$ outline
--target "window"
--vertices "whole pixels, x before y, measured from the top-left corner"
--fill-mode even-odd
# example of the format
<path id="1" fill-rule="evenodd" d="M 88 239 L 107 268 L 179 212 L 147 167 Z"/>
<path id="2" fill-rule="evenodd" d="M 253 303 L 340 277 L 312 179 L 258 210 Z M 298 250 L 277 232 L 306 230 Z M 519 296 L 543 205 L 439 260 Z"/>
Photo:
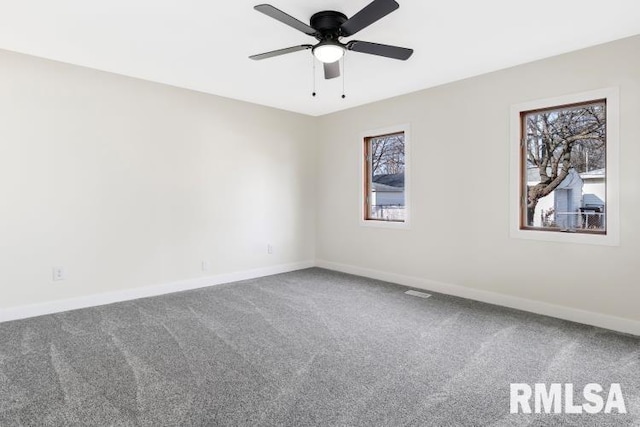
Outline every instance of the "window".
<path id="1" fill-rule="evenodd" d="M 521 156 L 522 172 L 521 183 L 523 195 L 521 206 L 521 229 L 535 228 L 553 231 L 568 231 L 606 234 L 606 100 L 597 100 L 582 104 L 560 106 L 539 110 L 521 112 L 522 147 Z"/>
<path id="2" fill-rule="evenodd" d="M 363 221 L 368 224 L 406 225 L 408 221 L 407 184 L 407 127 L 401 128 L 392 128 L 382 131 L 367 133 L 363 139 L 364 146 L 363 153 L 364 174 Z"/>
<path id="3" fill-rule="evenodd" d="M 541 101 L 516 108 L 518 133 L 517 144 L 518 177 L 512 177 L 517 183 L 517 230 L 520 237 L 540 238 L 544 234 L 548 240 L 567 241 L 578 241 L 582 239 L 586 242 L 617 244 L 617 191 L 612 186 L 610 166 L 617 162 L 616 140 L 611 137 L 617 133 L 617 92 L 609 90 L 552 100 Z M 562 234 L 591 236 L 587 238 L 571 238 L 558 237 Z M 597 239 L 612 236 L 607 240 Z M 553 234 L 557 234 L 554 238 L 547 238 Z"/>

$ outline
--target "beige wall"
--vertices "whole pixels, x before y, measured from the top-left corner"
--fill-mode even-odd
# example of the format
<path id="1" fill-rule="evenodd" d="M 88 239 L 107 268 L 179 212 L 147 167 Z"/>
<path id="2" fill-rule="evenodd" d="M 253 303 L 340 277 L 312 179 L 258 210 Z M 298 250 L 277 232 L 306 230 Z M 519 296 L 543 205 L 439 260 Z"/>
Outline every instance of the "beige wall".
<path id="1" fill-rule="evenodd" d="M 0 309 L 185 280 L 197 277 L 311 260 L 315 252 L 314 135 L 315 119 L 309 117 L 13 53 L 0 51 Z M 65 266 L 67 280 L 52 282 L 52 266 Z M 210 272 L 202 272 L 202 259 L 211 262 Z M 267 243 L 274 244 L 275 254 L 267 255 Z"/>
<path id="2" fill-rule="evenodd" d="M 640 36 L 321 117 L 314 118 L 7 52 L 0 52 L 0 309 L 136 288 L 211 275 L 298 262 L 312 259 L 411 277 L 627 318 L 639 321 L 640 192 L 640 120 Z M 620 192 L 621 244 L 615 247 L 520 240 L 509 238 L 509 111 L 511 104 L 613 86 L 620 86 L 621 130 Z M 411 228 L 405 231 L 360 226 L 360 135 L 363 131 L 407 123 L 411 125 Z M 51 267 L 64 265 L 68 279 L 58 283 L 51 280 Z M 201 260 L 211 261 L 211 271 L 201 272 Z M 266 243 L 274 244 L 275 254 L 266 254 Z"/>
<path id="3" fill-rule="evenodd" d="M 640 169 L 637 165 L 640 152 L 640 38 L 635 37 L 356 108 L 320 118 L 322 133 L 318 158 L 317 259 L 334 263 L 402 275 L 636 320 L 640 320 L 640 257 Z M 621 245 L 616 247 L 521 240 L 509 237 L 510 105 L 527 101 L 604 88 L 612 86 L 620 87 L 620 177 Z M 411 230 L 393 230 L 359 226 L 361 132 L 404 123 L 411 123 Z"/>

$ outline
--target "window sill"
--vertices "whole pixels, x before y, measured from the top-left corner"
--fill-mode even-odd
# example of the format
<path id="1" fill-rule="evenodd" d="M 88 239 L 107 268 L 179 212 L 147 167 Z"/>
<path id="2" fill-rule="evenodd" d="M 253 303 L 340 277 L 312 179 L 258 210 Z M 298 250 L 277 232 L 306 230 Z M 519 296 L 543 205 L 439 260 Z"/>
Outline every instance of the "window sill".
<path id="1" fill-rule="evenodd" d="M 511 229 L 511 238 L 564 243 L 583 244 L 587 244 L 611 246 L 619 246 L 619 236 L 615 235 L 610 232 L 606 234 L 598 233 L 584 233 L 555 231 L 550 231 L 530 229 Z"/>
<path id="2" fill-rule="evenodd" d="M 406 221 L 402 222 L 392 221 L 368 220 L 361 220 L 360 223 L 361 226 L 375 228 L 399 229 L 410 229 L 410 224 Z"/>

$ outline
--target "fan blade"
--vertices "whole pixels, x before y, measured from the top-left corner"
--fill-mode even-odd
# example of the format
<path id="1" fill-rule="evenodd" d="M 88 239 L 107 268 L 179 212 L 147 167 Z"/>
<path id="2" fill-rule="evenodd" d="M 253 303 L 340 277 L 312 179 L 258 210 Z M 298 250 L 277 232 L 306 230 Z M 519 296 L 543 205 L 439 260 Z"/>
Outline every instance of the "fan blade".
<path id="1" fill-rule="evenodd" d="M 345 46 L 348 50 L 380 56 L 401 60 L 407 60 L 413 53 L 413 49 L 375 43 L 360 41 L 351 41 Z"/>
<path id="2" fill-rule="evenodd" d="M 281 22 L 302 32 L 311 36 L 313 36 L 317 33 L 315 29 L 304 23 L 269 4 L 262 4 L 254 6 L 254 9 Z"/>
<path id="3" fill-rule="evenodd" d="M 340 26 L 342 36 L 347 37 L 353 35 L 361 30 L 377 21 L 390 13 L 399 8 L 399 4 L 393 0 L 374 0 Z"/>
<path id="4" fill-rule="evenodd" d="M 331 79 L 336 78 L 340 76 L 340 65 L 339 61 L 335 61 L 337 62 L 329 63 L 324 63 L 324 71 L 325 79 Z"/>
<path id="5" fill-rule="evenodd" d="M 312 45 L 298 45 L 300 46 L 295 46 L 287 48 L 272 51 L 254 55 L 253 55 L 248 58 L 255 60 L 260 60 L 282 55 L 312 48 Z"/>

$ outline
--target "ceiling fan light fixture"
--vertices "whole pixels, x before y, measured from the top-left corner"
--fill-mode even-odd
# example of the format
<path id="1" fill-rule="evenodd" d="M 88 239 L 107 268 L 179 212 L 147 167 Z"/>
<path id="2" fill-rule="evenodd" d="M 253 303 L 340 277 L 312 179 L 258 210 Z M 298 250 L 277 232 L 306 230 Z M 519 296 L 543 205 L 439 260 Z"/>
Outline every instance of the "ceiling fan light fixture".
<path id="1" fill-rule="evenodd" d="M 345 50 L 343 46 L 337 43 L 331 42 L 322 42 L 312 49 L 313 55 L 320 61 L 324 63 L 333 63 L 339 60 L 344 56 Z"/>

